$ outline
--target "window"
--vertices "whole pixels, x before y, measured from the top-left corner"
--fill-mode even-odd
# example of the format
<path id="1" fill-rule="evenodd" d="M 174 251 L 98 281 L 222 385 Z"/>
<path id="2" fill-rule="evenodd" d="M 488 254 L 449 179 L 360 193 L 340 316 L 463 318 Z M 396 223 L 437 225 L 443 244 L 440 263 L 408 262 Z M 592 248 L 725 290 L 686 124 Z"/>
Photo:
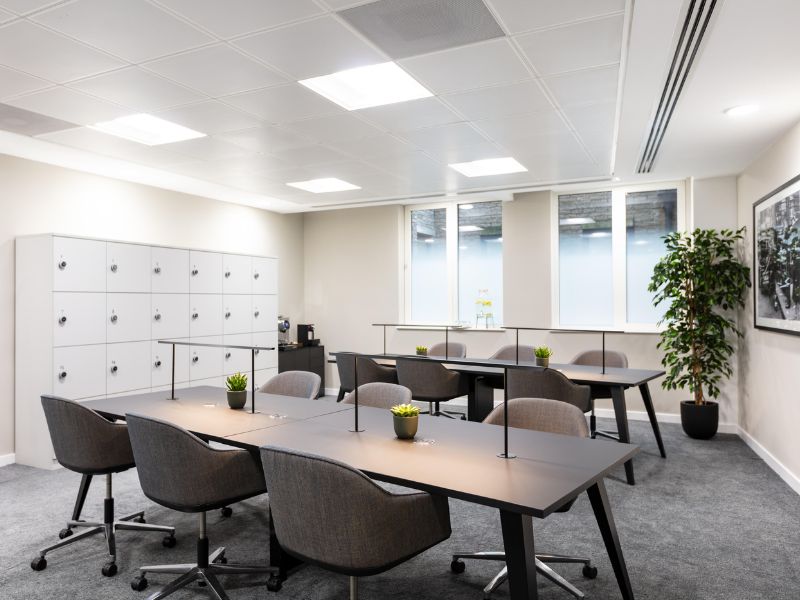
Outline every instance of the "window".
<path id="1" fill-rule="evenodd" d="M 499 326 L 502 322 L 502 203 L 498 201 L 426 206 L 407 207 L 406 294 L 406 321 L 410 323 L 427 324 L 458 323 L 465 326 L 480 327 Z"/>
<path id="2" fill-rule="evenodd" d="M 561 327 L 620 328 L 636 330 L 653 330 L 666 308 L 653 306 L 653 294 L 647 291 L 653 268 L 664 253 L 663 236 L 683 227 L 683 184 L 653 186 L 622 187 L 609 190 L 561 194 L 554 198 L 555 206 L 553 212 L 557 220 L 554 253 L 554 323 Z"/>

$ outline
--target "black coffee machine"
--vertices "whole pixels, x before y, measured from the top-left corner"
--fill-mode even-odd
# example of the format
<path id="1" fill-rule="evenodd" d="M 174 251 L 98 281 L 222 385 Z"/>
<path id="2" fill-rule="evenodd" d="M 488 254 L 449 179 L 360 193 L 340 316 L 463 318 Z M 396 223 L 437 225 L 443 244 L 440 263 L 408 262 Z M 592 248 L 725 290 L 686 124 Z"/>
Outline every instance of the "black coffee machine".
<path id="1" fill-rule="evenodd" d="M 297 343 L 303 346 L 315 346 L 319 344 L 319 340 L 315 338 L 314 328 L 314 324 L 297 324 Z"/>

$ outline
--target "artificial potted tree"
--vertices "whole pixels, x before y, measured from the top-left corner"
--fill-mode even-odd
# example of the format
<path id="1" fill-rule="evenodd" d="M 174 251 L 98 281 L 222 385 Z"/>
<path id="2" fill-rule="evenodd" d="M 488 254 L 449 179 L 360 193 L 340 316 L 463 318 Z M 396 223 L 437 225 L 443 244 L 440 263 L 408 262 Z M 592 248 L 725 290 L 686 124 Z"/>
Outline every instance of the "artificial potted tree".
<path id="1" fill-rule="evenodd" d="M 750 270 L 736 256 L 736 245 L 743 237 L 744 227 L 736 231 L 731 230 L 697 229 L 690 233 L 675 232 L 664 237 L 667 254 L 656 264 L 648 290 L 655 293 L 654 304 L 667 303 L 667 310 L 659 324 L 666 323 L 666 328 L 661 332 L 658 346 L 664 353 L 662 363 L 668 372 L 662 385 L 666 389 L 688 388 L 694 398 L 681 402 L 681 423 L 686 434 L 695 439 L 709 439 L 717 433 L 719 415 L 718 404 L 708 399 L 719 397 L 719 380 L 732 374 L 730 358 L 734 351 L 733 338 L 743 335 L 737 326 L 735 310 L 744 306 L 745 292 L 750 285 Z"/>

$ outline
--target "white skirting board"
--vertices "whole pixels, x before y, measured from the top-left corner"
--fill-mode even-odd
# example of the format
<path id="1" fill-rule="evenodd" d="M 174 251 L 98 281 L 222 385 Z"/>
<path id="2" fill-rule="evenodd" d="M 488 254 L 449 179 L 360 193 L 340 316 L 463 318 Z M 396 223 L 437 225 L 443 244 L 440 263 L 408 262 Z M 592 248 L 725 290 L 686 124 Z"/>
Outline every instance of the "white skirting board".
<path id="1" fill-rule="evenodd" d="M 748 433 L 739 426 L 737 433 L 742 440 L 774 471 L 797 493 L 800 494 L 800 478 L 792 472 L 772 454 Z"/>
<path id="2" fill-rule="evenodd" d="M 671 413 L 655 413 L 659 423 L 680 423 L 680 415 Z M 739 430 L 738 425 L 730 423 L 724 423 L 720 422 L 718 429 L 718 433 L 727 433 L 738 434 Z M 634 411 L 628 410 L 628 420 L 639 421 L 649 421 L 648 414 L 644 411 Z M 602 418 L 615 419 L 615 415 L 613 409 L 598 408 L 594 411 L 597 417 Z"/>
<path id="3" fill-rule="evenodd" d="M 10 465 L 15 463 L 15 454 L 11 453 L 12 454 L 0 455 L 0 467 Z"/>

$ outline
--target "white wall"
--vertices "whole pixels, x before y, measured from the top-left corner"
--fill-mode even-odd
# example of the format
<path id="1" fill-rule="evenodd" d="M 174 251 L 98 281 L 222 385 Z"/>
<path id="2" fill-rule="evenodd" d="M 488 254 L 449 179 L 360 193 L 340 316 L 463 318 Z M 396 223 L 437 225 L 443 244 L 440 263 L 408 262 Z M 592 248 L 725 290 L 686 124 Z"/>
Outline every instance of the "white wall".
<path id="1" fill-rule="evenodd" d="M 97 176 L 0 154 L 0 457 L 14 452 L 14 284 L 15 274 L 14 241 L 17 236 L 50 232 L 215 250 L 274 256 L 280 257 L 279 290 L 279 310 L 296 322 L 303 319 L 303 220 L 301 215 L 284 215 Z"/>
<path id="2" fill-rule="evenodd" d="M 750 294 L 742 319 L 746 336 L 739 343 L 740 427 L 768 452 L 793 475 L 796 483 L 800 485 L 800 437 L 797 430 L 800 419 L 800 337 L 753 328 L 753 300 Z M 752 268 L 752 204 L 800 173 L 800 124 L 798 124 L 738 177 L 738 213 L 739 225 L 746 225 L 748 229 L 745 248 L 748 261 Z"/>

